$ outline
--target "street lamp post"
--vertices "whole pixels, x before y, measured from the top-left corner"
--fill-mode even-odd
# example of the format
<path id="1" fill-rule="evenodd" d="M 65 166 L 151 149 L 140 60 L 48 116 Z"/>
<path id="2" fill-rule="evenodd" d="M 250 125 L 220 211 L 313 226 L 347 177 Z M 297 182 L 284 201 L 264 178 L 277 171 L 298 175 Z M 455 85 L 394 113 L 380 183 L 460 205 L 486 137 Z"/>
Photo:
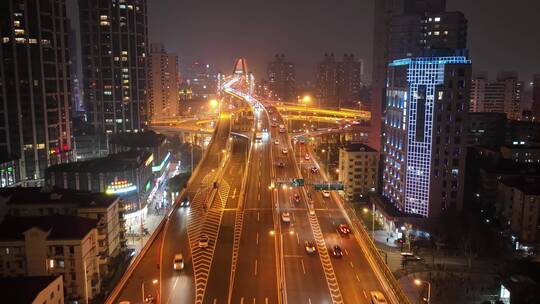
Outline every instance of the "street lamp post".
<path id="1" fill-rule="evenodd" d="M 431 294 L 431 283 L 428 281 L 421 280 L 419 279 L 415 279 L 414 281 L 415 285 L 420 286 L 423 284 L 426 284 L 428 289 L 427 292 L 427 298 L 422 297 L 423 300 L 428 304 L 430 304 Z"/>

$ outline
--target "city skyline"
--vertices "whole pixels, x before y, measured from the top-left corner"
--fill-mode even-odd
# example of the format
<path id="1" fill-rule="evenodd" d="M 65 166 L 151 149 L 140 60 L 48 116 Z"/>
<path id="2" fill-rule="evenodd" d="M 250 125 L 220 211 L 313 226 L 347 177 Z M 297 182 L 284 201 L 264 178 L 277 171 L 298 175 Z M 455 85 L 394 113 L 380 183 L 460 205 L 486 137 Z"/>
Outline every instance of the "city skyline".
<path id="1" fill-rule="evenodd" d="M 149 31 L 154 40 L 161 41 L 173 52 L 178 54 L 181 62 L 212 58 L 219 69 L 228 74 L 228 65 L 239 55 L 250 59 L 252 68 L 258 77 L 265 74 L 267 61 L 276 53 L 283 53 L 298 66 L 299 81 L 314 80 L 317 62 L 325 52 L 332 52 L 339 57 L 346 53 L 352 53 L 366 62 L 366 79 L 371 79 L 373 1 L 342 1 L 340 6 L 324 1 L 312 1 L 297 1 L 293 4 L 282 2 L 265 3 L 263 9 L 257 2 L 237 1 L 233 4 L 212 3 L 208 1 L 187 2 L 180 5 L 175 1 L 153 1 L 149 4 Z M 528 81 L 540 70 L 540 64 L 535 58 L 540 51 L 540 40 L 526 38 L 535 36 L 535 28 L 540 28 L 540 21 L 533 16 L 540 8 L 540 2 L 521 0 L 509 2 L 447 0 L 448 11 L 462 11 L 469 20 L 469 45 L 471 58 L 474 62 L 473 72 L 483 71 L 495 74 L 500 71 L 517 71 L 522 79 Z M 223 23 L 232 25 L 241 37 L 221 37 L 218 25 Z M 231 23 L 229 17 L 237 14 L 246 16 L 246 20 Z M 177 18 L 176 12 L 190 12 L 183 18 Z M 213 45 L 221 45 L 217 57 Z M 259 9 L 261 15 L 254 18 L 254 12 Z M 302 18 L 294 17 L 301 12 Z M 514 51 L 521 55 L 516 57 Z M 223 46 L 222 41 L 228 42 Z"/>

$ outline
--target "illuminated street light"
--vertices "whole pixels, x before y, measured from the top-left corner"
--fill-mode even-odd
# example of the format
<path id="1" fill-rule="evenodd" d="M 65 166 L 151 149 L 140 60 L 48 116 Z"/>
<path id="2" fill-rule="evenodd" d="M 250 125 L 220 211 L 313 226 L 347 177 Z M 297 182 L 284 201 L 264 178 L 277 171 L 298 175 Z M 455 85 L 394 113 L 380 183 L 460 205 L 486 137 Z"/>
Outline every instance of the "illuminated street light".
<path id="1" fill-rule="evenodd" d="M 428 304 L 430 303 L 431 295 L 431 286 L 430 282 L 421 280 L 419 279 L 415 279 L 414 281 L 415 285 L 420 286 L 423 284 L 426 284 L 428 288 L 427 294 L 427 298 L 423 298 L 426 302 Z"/>
<path id="2" fill-rule="evenodd" d="M 307 104 L 311 102 L 311 96 L 307 95 L 306 95 L 302 98 L 302 102 L 305 104 Z"/>
<path id="3" fill-rule="evenodd" d="M 211 108 L 216 109 L 218 107 L 219 103 L 216 99 L 211 99 L 210 102 L 210 107 L 213 107 Z"/>
<path id="4" fill-rule="evenodd" d="M 275 233 L 275 231 L 274 230 L 270 230 L 270 234 L 272 237 Z"/>
<path id="5" fill-rule="evenodd" d="M 366 213 L 370 210 L 367 208 L 363 208 L 363 212 Z"/>
<path id="6" fill-rule="evenodd" d="M 159 281 L 157 280 L 159 279 L 153 279 L 152 282 L 152 284 L 156 285 Z"/>

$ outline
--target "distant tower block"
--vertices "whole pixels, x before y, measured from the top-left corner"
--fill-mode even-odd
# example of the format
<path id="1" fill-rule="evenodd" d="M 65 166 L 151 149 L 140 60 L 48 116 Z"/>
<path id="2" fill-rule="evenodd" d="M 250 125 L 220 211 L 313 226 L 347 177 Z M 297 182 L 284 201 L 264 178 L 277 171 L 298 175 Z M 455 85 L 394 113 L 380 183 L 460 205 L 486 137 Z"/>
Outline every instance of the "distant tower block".
<path id="1" fill-rule="evenodd" d="M 246 76 L 248 75 L 247 62 L 245 58 L 237 58 L 235 61 L 233 73 L 234 76 Z"/>

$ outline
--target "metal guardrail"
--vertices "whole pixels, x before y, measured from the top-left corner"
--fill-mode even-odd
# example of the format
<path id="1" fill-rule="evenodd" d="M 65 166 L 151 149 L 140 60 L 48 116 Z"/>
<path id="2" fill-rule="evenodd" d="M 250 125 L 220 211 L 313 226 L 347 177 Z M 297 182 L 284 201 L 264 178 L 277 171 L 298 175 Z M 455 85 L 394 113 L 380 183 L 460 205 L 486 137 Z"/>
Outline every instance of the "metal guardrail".
<path id="1" fill-rule="evenodd" d="M 398 304 L 412 304 L 406 295 L 393 274 L 385 262 L 384 258 L 379 251 L 369 234 L 361 223 L 357 216 L 353 206 L 348 201 L 344 201 L 341 197 L 338 196 L 344 211 L 346 212 L 354 229 L 357 233 L 354 235 L 361 238 L 364 244 L 366 244 L 365 248 L 370 253 L 369 255 L 374 263 L 375 264 L 389 286 Z"/>

